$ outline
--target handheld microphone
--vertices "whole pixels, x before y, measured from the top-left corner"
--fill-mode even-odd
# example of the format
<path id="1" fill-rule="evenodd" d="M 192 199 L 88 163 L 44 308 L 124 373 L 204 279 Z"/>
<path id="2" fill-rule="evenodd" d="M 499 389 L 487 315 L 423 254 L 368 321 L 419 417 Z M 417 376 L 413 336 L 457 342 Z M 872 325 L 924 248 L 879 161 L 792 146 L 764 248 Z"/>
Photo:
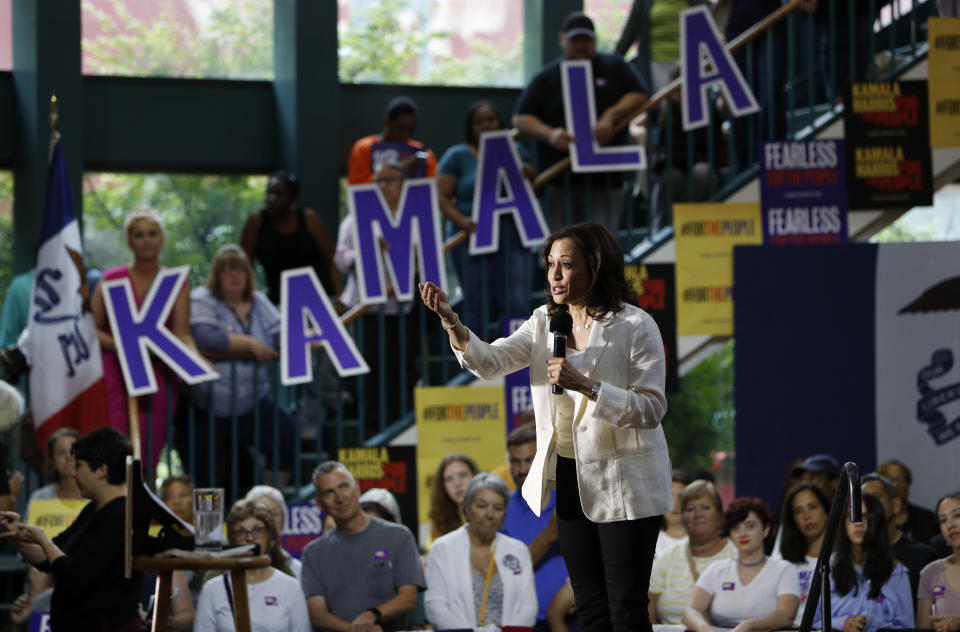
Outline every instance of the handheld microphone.
<path id="1" fill-rule="evenodd" d="M 566 338 L 572 334 L 573 322 L 566 305 L 560 304 L 558 309 L 551 318 L 549 325 L 549 331 L 554 334 L 554 342 L 553 357 L 564 358 L 566 353 Z M 552 387 L 552 394 L 562 394 L 565 390 L 560 386 L 555 383 Z"/>

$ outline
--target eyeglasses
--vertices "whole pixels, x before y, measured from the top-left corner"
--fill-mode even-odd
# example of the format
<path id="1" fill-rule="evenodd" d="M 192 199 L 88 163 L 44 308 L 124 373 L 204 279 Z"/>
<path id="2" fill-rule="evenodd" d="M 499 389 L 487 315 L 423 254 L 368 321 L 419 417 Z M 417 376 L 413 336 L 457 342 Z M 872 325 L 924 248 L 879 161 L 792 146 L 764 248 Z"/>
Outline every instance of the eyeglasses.
<path id="1" fill-rule="evenodd" d="M 246 540 L 251 537 L 256 538 L 262 537 L 268 530 L 262 525 L 258 525 L 249 530 L 239 527 L 232 529 L 231 532 L 233 539 L 238 540 Z"/>

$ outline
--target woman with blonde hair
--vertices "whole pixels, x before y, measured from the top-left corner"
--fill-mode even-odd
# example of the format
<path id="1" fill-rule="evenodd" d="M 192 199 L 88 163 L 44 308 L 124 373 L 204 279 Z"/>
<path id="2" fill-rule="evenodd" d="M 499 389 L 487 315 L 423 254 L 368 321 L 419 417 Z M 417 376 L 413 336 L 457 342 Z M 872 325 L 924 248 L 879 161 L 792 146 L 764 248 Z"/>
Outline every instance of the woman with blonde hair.
<path id="1" fill-rule="evenodd" d="M 162 220 L 157 212 L 147 207 L 137 207 L 126 217 L 124 227 L 128 245 L 133 255 L 133 263 L 112 268 L 104 272 L 103 281 L 129 278 L 137 308 L 141 306 L 161 270 L 160 257 L 165 241 L 165 234 Z M 109 425 L 129 435 L 128 396 L 113 335 L 110 329 L 102 290 L 103 284 L 98 282 L 91 303 L 91 308 L 97 327 L 104 371 Z M 139 397 L 140 434 L 144 449 L 142 453 L 149 464 L 155 464 L 165 442 L 168 412 L 176 410 L 178 399 L 178 390 L 175 385 L 176 377 L 159 362 L 154 360 L 154 371 L 158 388 L 152 395 Z M 189 284 L 184 281 L 165 325 L 186 346 L 196 351 L 189 324 L 190 315 Z M 149 455 L 146 449 L 148 445 L 152 448 Z"/>

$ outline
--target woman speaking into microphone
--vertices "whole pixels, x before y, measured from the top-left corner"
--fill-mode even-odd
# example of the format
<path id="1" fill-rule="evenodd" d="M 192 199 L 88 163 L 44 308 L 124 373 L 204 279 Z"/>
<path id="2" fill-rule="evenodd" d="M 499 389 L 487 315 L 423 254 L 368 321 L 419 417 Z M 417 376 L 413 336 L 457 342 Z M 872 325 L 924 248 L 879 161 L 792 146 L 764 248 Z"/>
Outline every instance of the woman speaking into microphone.
<path id="1" fill-rule="evenodd" d="M 529 366 L 537 432 L 537 454 L 522 488 L 522 496 L 538 516 L 553 487 L 557 488 L 556 509 L 560 543 L 575 595 L 578 618 L 583 631 L 652 630 L 647 611 L 647 591 L 661 516 L 672 507 L 670 462 L 660 421 L 666 411 L 664 350 L 659 331 L 651 316 L 636 306 L 636 291 L 625 277 L 623 255 L 615 236 L 598 224 L 576 224 L 549 235 L 541 252 L 548 282 L 546 301 L 514 334 L 488 344 L 471 332 L 453 311 L 444 292 L 430 282 L 419 286 L 424 305 L 439 315 L 461 366 L 488 380 Z M 572 330 L 566 338 L 565 357 L 554 357 L 554 333 L 565 309 L 572 319 Z M 562 388 L 560 395 L 552 392 L 554 384 Z"/>

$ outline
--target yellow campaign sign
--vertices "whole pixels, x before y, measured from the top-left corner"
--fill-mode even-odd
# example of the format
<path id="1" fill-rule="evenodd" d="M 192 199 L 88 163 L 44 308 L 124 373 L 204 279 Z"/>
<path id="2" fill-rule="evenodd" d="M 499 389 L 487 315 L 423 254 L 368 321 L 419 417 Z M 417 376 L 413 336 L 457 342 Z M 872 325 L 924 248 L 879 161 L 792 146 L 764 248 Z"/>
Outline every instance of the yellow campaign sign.
<path id="1" fill-rule="evenodd" d="M 706 203 L 702 204 L 674 204 L 674 229 L 676 252 L 677 329 L 679 335 L 705 335 L 728 336 L 733 335 L 733 249 L 735 245 L 759 244 L 763 242 L 760 206 L 755 203 Z"/>
<path id="2" fill-rule="evenodd" d="M 54 499 L 36 499 L 30 502 L 26 524 L 41 527 L 51 539 L 71 525 L 89 501 L 85 499 Z"/>
<path id="3" fill-rule="evenodd" d="M 928 18 L 928 93 L 931 147 L 953 147 L 960 146 L 960 18 Z"/>
<path id="4" fill-rule="evenodd" d="M 425 545 L 429 538 L 429 524 L 430 492 L 435 471 L 444 457 L 451 452 L 464 452 L 474 459 L 482 471 L 489 471 L 505 462 L 506 440 L 506 416 L 503 386 L 483 387 L 425 387 L 415 389 L 415 401 L 417 432 L 418 511 L 420 524 L 420 543 Z"/>

